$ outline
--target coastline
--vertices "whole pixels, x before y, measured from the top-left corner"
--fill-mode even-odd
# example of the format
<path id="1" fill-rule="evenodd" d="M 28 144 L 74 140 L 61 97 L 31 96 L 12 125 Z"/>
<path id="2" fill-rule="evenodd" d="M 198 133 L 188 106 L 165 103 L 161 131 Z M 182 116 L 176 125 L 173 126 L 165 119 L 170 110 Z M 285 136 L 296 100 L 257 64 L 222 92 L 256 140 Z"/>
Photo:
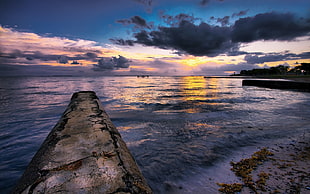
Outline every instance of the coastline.
<path id="1" fill-rule="evenodd" d="M 250 174 L 257 188 L 256 193 L 264 194 L 297 193 L 310 193 L 310 173 L 308 169 L 310 169 L 310 135 L 307 137 L 303 136 L 299 137 L 292 137 L 278 140 L 275 142 L 265 142 L 265 144 L 242 147 L 235 151 L 225 159 L 217 162 L 211 167 L 206 169 L 202 168 L 198 169 L 191 178 L 186 180 L 187 183 L 182 182 L 165 182 L 165 186 L 167 193 L 173 194 L 202 193 L 206 191 L 210 193 L 229 194 L 251 194 L 256 192 L 251 189 L 243 182 L 242 178 L 237 176 L 232 170 L 231 162 L 237 163 L 238 162 L 249 158 L 254 154 L 265 148 L 274 154 L 272 156 L 268 156 L 268 159 L 259 164 Z M 221 184 L 234 185 L 242 185 L 241 191 L 228 190 L 228 192 L 220 192 Z M 260 175 L 263 173 L 267 174 L 263 183 Z M 196 187 L 191 187 L 191 185 L 196 185 Z"/>
<path id="2" fill-rule="evenodd" d="M 272 159 L 265 162 L 255 170 L 253 174 L 257 176 L 262 170 L 270 175 L 266 182 L 265 188 L 266 192 L 277 193 L 305 193 L 310 192 L 310 171 L 309 173 L 310 165 L 310 147 L 309 138 L 304 138 L 299 139 L 285 144 L 276 144 L 276 147 L 271 148 L 270 150 L 274 155 L 270 158 Z"/>

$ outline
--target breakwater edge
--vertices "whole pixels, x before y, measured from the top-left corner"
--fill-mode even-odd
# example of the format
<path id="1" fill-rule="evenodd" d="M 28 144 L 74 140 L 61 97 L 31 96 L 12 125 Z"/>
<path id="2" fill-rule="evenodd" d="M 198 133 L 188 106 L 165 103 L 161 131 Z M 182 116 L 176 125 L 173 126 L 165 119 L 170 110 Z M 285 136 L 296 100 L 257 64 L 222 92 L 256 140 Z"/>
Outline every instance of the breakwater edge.
<path id="1" fill-rule="evenodd" d="M 59 121 L 49 134 L 36 154 L 33 158 L 16 187 L 14 189 L 13 193 L 55 193 L 59 192 L 68 193 L 119 193 L 123 192 L 134 193 L 152 193 L 120 134 L 110 120 L 103 108 L 95 92 L 89 91 L 78 92 L 73 94 L 69 105 Z"/>

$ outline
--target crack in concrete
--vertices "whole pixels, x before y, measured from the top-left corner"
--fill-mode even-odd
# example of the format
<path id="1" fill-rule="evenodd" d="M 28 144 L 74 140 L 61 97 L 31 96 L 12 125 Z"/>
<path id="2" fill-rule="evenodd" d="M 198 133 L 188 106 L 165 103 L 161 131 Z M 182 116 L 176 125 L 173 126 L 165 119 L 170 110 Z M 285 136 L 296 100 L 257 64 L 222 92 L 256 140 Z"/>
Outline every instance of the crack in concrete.
<path id="1" fill-rule="evenodd" d="M 118 149 L 119 147 L 118 142 L 118 138 L 121 138 L 119 133 L 114 133 L 107 124 L 107 122 L 105 122 L 106 129 L 110 134 L 111 138 L 112 138 L 115 149 L 116 154 L 119 160 L 120 161 L 118 165 L 121 166 L 125 173 L 125 174 L 122 178 L 126 185 L 126 188 L 120 188 L 116 190 L 119 190 L 118 192 L 123 191 L 121 192 L 139 193 L 143 193 L 139 187 L 137 187 L 133 184 L 132 183 L 134 179 L 134 178 L 125 167 L 120 153 Z M 103 114 L 103 111 L 99 109 L 101 108 L 96 100 L 97 104 L 97 108 L 98 116 Z M 116 135 L 119 136 L 117 138 Z M 118 191 L 114 191 L 116 192 Z M 99 110 L 101 111 L 98 111 Z"/>

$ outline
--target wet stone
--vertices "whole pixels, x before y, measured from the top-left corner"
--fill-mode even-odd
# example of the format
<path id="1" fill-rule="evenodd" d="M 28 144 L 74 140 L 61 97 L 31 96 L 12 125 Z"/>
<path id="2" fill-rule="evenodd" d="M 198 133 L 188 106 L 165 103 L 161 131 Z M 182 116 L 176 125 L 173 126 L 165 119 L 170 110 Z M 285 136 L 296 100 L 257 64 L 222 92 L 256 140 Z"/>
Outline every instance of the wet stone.
<path id="1" fill-rule="evenodd" d="M 94 92 L 90 91 L 79 92 L 74 93 L 68 106 L 63 115 L 47 137 L 34 157 L 16 186 L 13 193 L 107 193 L 152 193 L 126 145 L 115 127 L 104 110 L 98 98 Z"/>

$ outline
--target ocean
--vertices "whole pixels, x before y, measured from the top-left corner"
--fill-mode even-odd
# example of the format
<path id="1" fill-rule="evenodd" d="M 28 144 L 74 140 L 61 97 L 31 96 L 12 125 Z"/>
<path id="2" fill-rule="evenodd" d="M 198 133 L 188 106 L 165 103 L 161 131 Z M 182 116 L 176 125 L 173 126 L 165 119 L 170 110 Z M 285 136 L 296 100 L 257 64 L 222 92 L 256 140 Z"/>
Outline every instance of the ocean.
<path id="1" fill-rule="evenodd" d="M 293 137 L 298 137 L 310 132 L 310 93 L 285 90 L 280 90 L 247 86 L 242 86 L 242 78 L 224 78 L 196 76 L 182 77 L 158 77 L 111 76 L 109 77 L 0 77 L 0 193 L 9 193 L 16 183 L 45 138 L 57 122 L 69 103 L 73 92 L 89 90 L 95 91 L 112 121 L 119 131 L 138 164 L 147 181 L 155 193 L 203 193 L 207 192 L 216 193 L 217 189 L 215 182 L 234 179 L 233 175 L 229 174 L 229 165 L 226 161 L 242 153 L 283 141 L 291 141 Z"/>

